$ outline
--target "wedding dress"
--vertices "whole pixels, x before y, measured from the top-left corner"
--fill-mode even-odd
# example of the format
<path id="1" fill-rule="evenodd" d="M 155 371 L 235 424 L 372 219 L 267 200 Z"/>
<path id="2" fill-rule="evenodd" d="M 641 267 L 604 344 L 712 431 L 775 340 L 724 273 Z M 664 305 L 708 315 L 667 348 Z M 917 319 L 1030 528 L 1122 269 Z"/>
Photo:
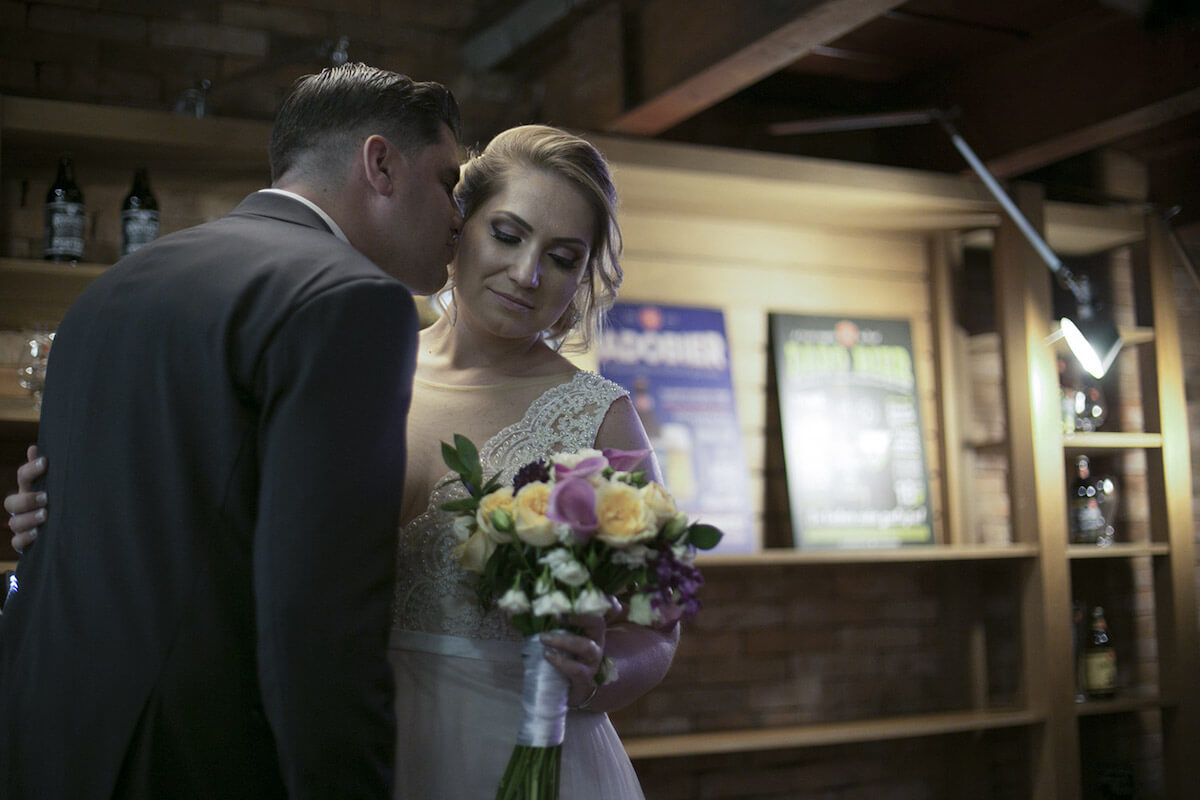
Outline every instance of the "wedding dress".
<path id="1" fill-rule="evenodd" d="M 426 510 L 401 528 L 393 624 L 389 650 L 396 680 L 398 729 L 396 797 L 427 800 L 492 800 L 513 748 L 521 718 L 520 696 L 521 686 L 520 637 L 500 611 L 482 612 L 474 586 L 474 575 L 463 571 L 454 556 L 453 516 L 439 509 L 439 504 L 466 493 L 456 481 L 433 490 Z M 552 386 L 535 398 L 521 418 L 478 445 L 485 476 L 500 471 L 502 481 L 510 483 L 517 469 L 534 459 L 593 446 L 599 426 L 613 401 L 627 394 L 620 386 L 588 372 L 576 372 L 569 380 Z M 569 711 L 562 753 L 560 800 L 636 800 L 643 797 L 635 772 L 606 713 Z M 425 408 L 451 414 L 454 399 L 475 390 L 475 405 L 493 402 L 503 389 L 425 384 L 419 387 Z"/>

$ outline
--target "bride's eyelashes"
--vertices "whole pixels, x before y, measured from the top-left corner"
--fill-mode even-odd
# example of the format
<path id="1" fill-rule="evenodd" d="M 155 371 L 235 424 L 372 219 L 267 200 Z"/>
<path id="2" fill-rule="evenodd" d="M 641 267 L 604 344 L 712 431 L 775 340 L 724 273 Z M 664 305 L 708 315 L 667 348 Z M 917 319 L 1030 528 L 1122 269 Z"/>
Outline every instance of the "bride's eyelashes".
<path id="1" fill-rule="evenodd" d="M 492 237 L 503 244 L 513 246 L 518 244 L 523 240 L 518 236 L 507 232 L 492 223 L 491 230 Z M 552 252 L 548 254 L 552 260 L 561 268 L 567 271 L 571 271 L 577 268 L 580 258 L 577 256 L 567 256 Z"/>
<path id="2" fill-rule="evenodd" d="M 520 243 L 520 238 L 504 231 L 495 225 L 493 224 L 491 227 L 493 238 L 505 244 L 514 245 Z"/>

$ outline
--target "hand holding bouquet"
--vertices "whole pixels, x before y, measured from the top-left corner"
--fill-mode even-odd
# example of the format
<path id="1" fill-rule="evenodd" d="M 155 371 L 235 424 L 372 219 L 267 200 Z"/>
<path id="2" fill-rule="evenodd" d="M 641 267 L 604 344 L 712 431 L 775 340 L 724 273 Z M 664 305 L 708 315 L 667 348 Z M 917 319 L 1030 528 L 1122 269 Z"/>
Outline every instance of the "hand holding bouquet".
<path id="1" fill-rule="evenodd" d="M 631 623 L 666 627 L 699 611 L 698 591 L 704 580 L 693 562 L 697 550 L 714 548 L 723 534 L 713 526 L 689 522 L 665 489 L 636 470 L 650 451 L 584 450 L 532 462 L 519 469 L 511 486 L 501 486 L 496 475 L 485 479 L 474 444 L 456 434 L 454 446 L 442 443 L 443 459 L 467 489 L 468 497 L 443 504 L 442 509 L 456 514 L 455 531 L 459 541 L 456 553 L 464 569 L 479 574 L 478 591 L 484 609 L 499 607 L 510 615 L 514 627 L 527 637 L 525 698 L 527 716 L 496 798 L 528 800 L 557 798 L 557 777 L 566 701 L 566 680 L 540 657 L 538 633 L 568 627 L 572 616 L 605 615 L 617 601 L 626 605 Z M 597 674 L 597 681 L 615 679 L 610 670 Z M 561 681 L 561 690 L 547 691 L 546 684 Z M 547 714 L 546 697 L 552 697 L 554 710 Z M 553 719 L 549 727 L 533 723 Z"/>

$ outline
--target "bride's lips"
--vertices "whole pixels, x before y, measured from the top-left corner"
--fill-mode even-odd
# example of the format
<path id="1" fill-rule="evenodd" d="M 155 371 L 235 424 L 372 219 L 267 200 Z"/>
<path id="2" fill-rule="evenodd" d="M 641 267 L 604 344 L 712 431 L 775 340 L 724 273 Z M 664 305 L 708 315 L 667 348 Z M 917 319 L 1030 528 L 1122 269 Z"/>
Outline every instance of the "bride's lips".
<path id="1" fill-rule="evenodd" d="M 493 289 L 489 289 L 502 305 L 514 311 L 527 312 L 533 309 L 533 305 L 530 303 L 514 296 Z"/>

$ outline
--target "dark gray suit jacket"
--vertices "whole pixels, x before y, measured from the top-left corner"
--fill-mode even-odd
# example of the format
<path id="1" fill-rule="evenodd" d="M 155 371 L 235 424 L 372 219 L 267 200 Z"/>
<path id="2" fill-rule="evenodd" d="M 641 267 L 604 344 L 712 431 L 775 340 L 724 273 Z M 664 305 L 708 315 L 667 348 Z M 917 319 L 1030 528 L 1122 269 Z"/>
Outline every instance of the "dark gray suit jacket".
<path id="1" fill-rule="evenodd" d="M 112 798 L 389 798 L 394 738 L 392 677 L 385 657 L 417 323 L 410 293 L 332 233 L 316 214 L 294 199 L 256 192 L 225 218 L 162 238 L 111 267 L 82 294 L 58 328 L 46 383 L 38 447 L 49 457 L 50 514 L 37 543 L 19 562 L 20 590 L 0 618 L 0 796 L 7 800 Z"/>

